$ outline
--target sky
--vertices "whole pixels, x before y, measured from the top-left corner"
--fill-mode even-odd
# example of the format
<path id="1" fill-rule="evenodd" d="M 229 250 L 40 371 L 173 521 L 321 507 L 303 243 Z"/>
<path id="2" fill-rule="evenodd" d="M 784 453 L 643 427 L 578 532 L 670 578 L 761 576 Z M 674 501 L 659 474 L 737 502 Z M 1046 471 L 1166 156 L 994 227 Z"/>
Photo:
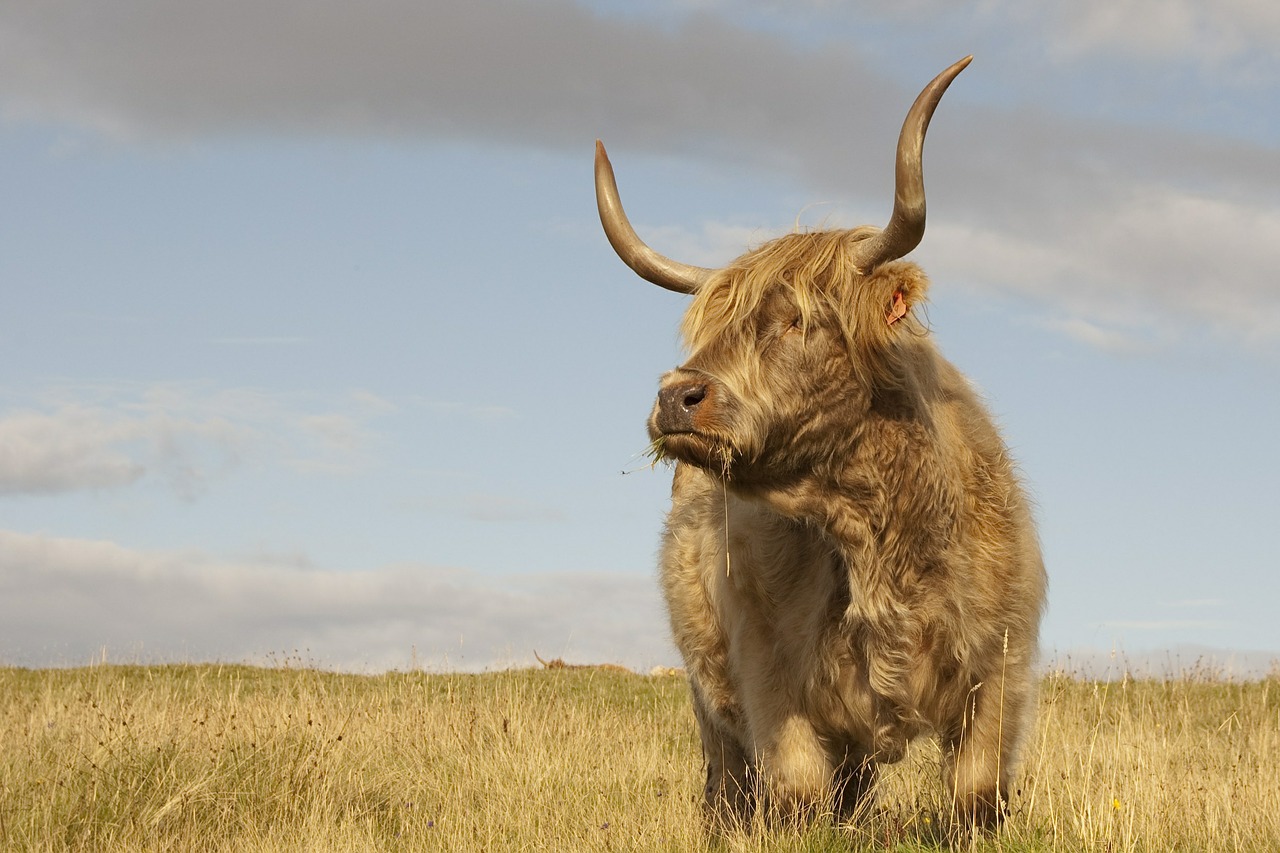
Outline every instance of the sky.
<path id="1" fill-rule="evenodd" d="M 650 246 L 684 262 L 713 267 L 793 229 L 884 224 L 892 203 L 893 144 L 913 96 L 943 67 L 974 54 L 934 114 L 924 155 L 930 222 L 915 259 L 933 279 L 927 318 L 942 349 L 985 394 L 1034 497 L 1051 588 L 1041 636 L 1046 660 L 1112 654 L 1280 656 L 1278 510 L 1280 379 L 1280 6 L 1261 0 L 1080 0 L 868 3 L 825 0 L 368 0 L 364 3 L 52 0 L 0 5 L 0 551 L 0 663 L 35 667 L 114 662 L 293 662 L 342 670 L 475 669 L 534 664 L 535 656 L 645 668 L 678 663 L 657 589 L 655 560 L 671 471 L 646 465 L 644 425 L 661 373 L 682 361 L 676 329 L 687 299 L 640 281 L 611 253 L 594 211 L 593 142 L 606 141 L 630 218 Z"/>

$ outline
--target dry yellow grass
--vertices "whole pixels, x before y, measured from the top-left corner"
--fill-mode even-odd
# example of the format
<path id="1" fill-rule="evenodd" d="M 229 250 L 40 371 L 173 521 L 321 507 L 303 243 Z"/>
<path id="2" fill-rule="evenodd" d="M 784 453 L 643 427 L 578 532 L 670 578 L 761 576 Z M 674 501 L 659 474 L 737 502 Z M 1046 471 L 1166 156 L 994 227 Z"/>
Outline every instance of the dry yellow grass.
<path id="1" fill-rule="evenodd" d="M 306 670 L 207 665 L 29 671 L 0 668 L 0 846 L 7 850 L 707 850 L 700 823 L 698 746 L 683 680 L 596 669 L 565 669 L 465 675 L 391 674 L 367 678 Z M 1054 676 L 1042 685 L 1041 712 L 1012 814 L 999 837 L 957 840 L 960 848 L 1011 850 L 1276 850 L 1280 842 L 1280 679 L 1234 685 L 1186 680 L 1098 684 Z M 879 809 L 853 831 L 820 823 L 800 833 L 766 831 L 725 841 L 730 850 L 935 849 L 946 846 L 936 750 L 923 744 L 882 779 Z"/>

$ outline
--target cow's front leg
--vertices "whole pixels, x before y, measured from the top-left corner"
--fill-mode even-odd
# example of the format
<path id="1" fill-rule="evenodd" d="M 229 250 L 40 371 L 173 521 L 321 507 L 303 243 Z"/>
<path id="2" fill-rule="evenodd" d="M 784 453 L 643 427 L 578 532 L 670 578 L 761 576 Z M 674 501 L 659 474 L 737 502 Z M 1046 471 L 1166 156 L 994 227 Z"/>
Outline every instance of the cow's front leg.
<path id="1" fill-rule="evenodd" d="M 833 789 L 835 813 L 843 821 L 852 821 L 865 815 L 871 807 L 873 800 L 872 790 L 877 773 L 876 763 L 870 754 L 859 748 L 850 747 L 846 749 L 844 760 L 836 770 Z"/>
<path id="2" fill-rule="evenodd" d="M 811 724 L 804 716 L 797 713 L 785 716 L 770 727 L 758 726 L 753 718 L 753 729 L 758 729 L 755 760 L 758 770 L 765 804 L 772 819 L 801 820 L 829 809 L 834 771 L 832 762 Z"/>
<path id="3" fill-rule="evenodd" d="M 1002 695 L 1000 680 L 996 679 L 971 689 L 965 701 L 963 718 L 944 737 L 944 782 L 952 793 L 955 814 L 964 824 L 986 829 L 993 828 L 1002 820 L 1006 809 L 1008 785 L 1023 720 L 1022 697 L 1018 695 Z"/>
<path id="4" fill-rule="evenodd" d="M 730 730 L 732 721 L 711 710 L 703 693 L 695 681 L 693 685 L 694 710 L 699 725 L 703 754 L 707 770 L 704 792 L 704 814 L 712 830 L 727 831 L 744 828 L 749 823 L 754 807 L 754 783 L 746 751 L 739 736 Z"/>

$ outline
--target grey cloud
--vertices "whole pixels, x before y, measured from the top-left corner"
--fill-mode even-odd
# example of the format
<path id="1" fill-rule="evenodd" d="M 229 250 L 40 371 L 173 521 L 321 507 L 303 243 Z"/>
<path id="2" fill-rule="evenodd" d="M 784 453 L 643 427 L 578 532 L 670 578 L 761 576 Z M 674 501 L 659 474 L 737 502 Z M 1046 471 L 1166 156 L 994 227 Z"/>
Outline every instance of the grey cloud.
<path id="1" fill-rule="evenodd" d="M 612 18 L 566 0 L 438 0 L 430 4 L 384 0 L 353 6 L 285 1 L 266 5 L 234 0 L 177 6 L 150 0 L 127 0 L 107 10 L 85 0 L 55 0 L 50 3 L 7 5 L 0 12 L 0 94 L 9 116 L 61 121 L 131 137 L 258 132 L 391 135 L 478 138 L 589 149 L 590 138 L 601 134 L 625 146 L 748 157 L 766 166 L 843 186 L 859 151 L 888 164 L 895 127 L 915 91 L 955 55 L 931 55 L 912 79 L 892 79 L 869 69 L 869 40 L 801 43 L 731 23 L 729 3 L 712 4 L 721 14 L 690 14 L 664 25 L 641 16 Z M 1010 107 L 945 109 L 945 126 L 934 130 L 962 140 L 953 159 L 975 171 L 974 189 L 1000 177 L 1017 186 L 1028 176 L 1117 169 L 1127 175 L 1168 175 L 1190 161 L 1246 188 L 1279 157 L 1273 145 L 1264 149 L 1076 115 L 1053 88 L 1090 74 L 1024 62 L 1025 57 L 993 50 L 965 74 L 1016 92 Z M 817 4 L 816 20 L 850 24 L 905 16 L 934 17 L 934 3 L 918 3 L 896 11 Z M 1006 14 L 1002 28 L 1039 31 L 1042 21 Z M 1090 16 L 1059 3 L 1046 16 Z M 987 8 L 968 16 L 986 20 L 1000 17 Z M 948 101 L 968 98 L 962 82 Z M 1060 191 L 1077 185 L 1065 180 L 1053 183 Z M 1244 12 L 1228 18 L 1244 29 Z"/>
<path id="2" fill-rule="evenodd" d="M 364 671 L 407 667 L 411 661 L 434 668 L 467 669 L 534 663 L 533 652 L 585 662 L 616 662 L 639 669 L 675 662 L 653 580 L 609 573 L 488 576 L 456 569 L 405 564 L 355 572 L 319 569 L 302 562 L 252 558 L 227 560 L 196 552 L 144 552 L 109 542 L 58 538 L 0 531 L 0 661 L 31 666 L 83 664 L 97 657 L 104 646 L 113 661 L 267 661 L 296 653 L 317 666 Z"/>
<path id="3" fill-rule="evenodd" d="M 714 4 L 722 14 L 690 14 L 664 26 L 640 16 L 615 19 L 566 0 L 439 0 L 430 4 L 385 0 L 353 6 L 283 2 L 264 5 L 235 0 L 176 6 L 149 0 L 128 0 L 107 10 L 83 0 L 11 5 L 0 10 L 0 96 L 9 115 L 66 122 L 128 137 L 263 132 L 477 138 L 587 149 L 598 134 L 620 146 L 751 161 L 760 168 L 802 176 L 816 186 L 885 196 L 894 131 L 917 88 L 955 56 L 932 56 L 911 79 L 891 79 L 868 69 L 868 49 L 859 42 L 804 44 L 730 23 L 726 4 Z M 956 87 L 933 134 L 950 140 L 930 147 L 931 166 L 952 175 L 967 199 L 991 199 L 987 209 L 1018 199 L 1025 205 L 1106 203 L 1098 193 L 1117 180 L 1172 179 L 1194 168 L 1195 179 L 1262 194 L 1280 184 L 1280 151 L 1107 120 L 1074 111 L 1053 88 L 1085 76 L 1024 62 L 1025 57 L 993 52 L 981 58 Z M 977 74 L 1018 94 L 1008 107 L 954 107 Z M 811 15 L 845 24 L 904 14 L 834 7 Z M 875 167 L 857 165 L 863 151 Z M 1026 20 L 1020 26 L 1036 30 L 1042 22 Z"/>
<path id="4" fill-rule="evenodd" d="M 931 129 L 927 155 L 932 229 L 920 255 L 944 260 L 933 272 L 1028 296 L 1097 329 L 1119 334 L 1155 323 L 1154 338 L 1177 339 L 1177 329 L 1210 327 L 1228 339 L 1270 345 L 1280 338 L 1280 307 L 1271 291 L 1280 216 L 1280 147 L 1256 130 L 1275 98 L 1274 74 L 1240 81 L 1247 63 L 1275 54 L 1280 28 L 1269 5 L 1236 0 L 1212 17 L 1213 50 L 1236 63 L 1218 74 L 1187 65 L 1190 35 L 1206 13 L 1184 0 L 1147 9 L 1149 49 L 1144 53 L 1106 35 L 1114 4 L 1053 2 L 1036 8 L 1001 1 L 956 9 L 930 0 L 896 5 L 807 3 L 792 12 L 810 36 L 750 29 L 743 11 L 780 21 L 777 2 L 674 2 L 662 8 L 681 13 L 661 20 L 652 12 L 612 17 L 566 0 L 441 0 L 428 4 L 397 0 L 351 5 L 229 0 L 179 5 L 133 0 L 105 7 L 77 0 L 0 7 L 0 100 L 8 117 L 71 123 L 127 138 L 276 133 L 475 139 L 581 150 L 585 160 L 596 135 L 610 142 L 625 198 L 628 153 L 641 149 L 749 167 L 751 175 L 784 175 L 857 205 L 856 222 L 882 222 L 892 199 L 892 146 L 898 124 L 917 88 L 956 55 L 938 56 L 938 19 L 988 48 L 949 93 Z M 913 71 L 887 76 L 868 70 L 927 21 L 931 47 L 910 47 Z M 1105 67 L 1090 67 L 1100 53 L 1153 69 L 1112 82 Z M 685 245 L 728 242 L 725 229 L 671 242 L 674 255 Z M 1217 130 L 1225 109 L 1235 131 Z M 887 26 L 879 42 L 863 34 Z M 1228 280 L 1236 300 L 1220 297 Z"/>
<path id="5" fill-rule="evenodd" d="M 565 0 L 542 2 L 441 0 L 428 4 L 399 0 L 360 4 L 258 3 L 230 0 L 188 5 L 132 0 L 106 9 L 90 2 L 66 1 L 5 6 L 0 19 L 0 85 L 10 116 L 72 122 L 124 137 L 265 131 L 467 136 L 484 135 L 578 145 L 607 130 L 641 143 L 664 139 L 672 127 L 684 127 L 686 139 L 725 125 L 759 136 L 781 120 L 811 115 L 822 108 L 821 87 L 810 85 L 815 75 L 866 78 L 854 62 L 834 54 L 803 57 L 793 48 L 709 18 L 697 17 L 672 31 L 638 20 L 610 20 Z"/>

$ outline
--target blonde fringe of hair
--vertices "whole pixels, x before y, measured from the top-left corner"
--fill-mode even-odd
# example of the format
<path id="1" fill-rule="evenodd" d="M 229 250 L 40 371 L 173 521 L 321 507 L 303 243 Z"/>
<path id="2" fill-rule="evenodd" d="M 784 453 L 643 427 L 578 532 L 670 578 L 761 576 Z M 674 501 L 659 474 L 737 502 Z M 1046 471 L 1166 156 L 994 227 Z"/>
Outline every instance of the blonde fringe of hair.
<path id="1" fill-rule="evenodd" d="M 896 262 L 882 266 L 868 276 L 857 266 L 856 249 L 859 243 L 880 230 L 866 225 L 856 229 L 800 232 L 782 236 L 748 252 L 715 273 L 699 289 L 684 318 L 681 329 L 687 348 L 693 353 L 714 340 L 737 340 L 757 334 L 751 323 L 760 305 L 779 285 L 786 287 L 796 306 L 803 329 L 807 331 L 820 311 L 838 324 L 857 373 L 878 372 L 887 367 L 888 345 L 897 334 L 924 331 L 910 315 L 894 330 L 885 319 L 896 289 L 911 306 L 922 301 L 928 280 L 915 264 Z"/>

